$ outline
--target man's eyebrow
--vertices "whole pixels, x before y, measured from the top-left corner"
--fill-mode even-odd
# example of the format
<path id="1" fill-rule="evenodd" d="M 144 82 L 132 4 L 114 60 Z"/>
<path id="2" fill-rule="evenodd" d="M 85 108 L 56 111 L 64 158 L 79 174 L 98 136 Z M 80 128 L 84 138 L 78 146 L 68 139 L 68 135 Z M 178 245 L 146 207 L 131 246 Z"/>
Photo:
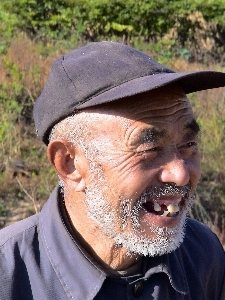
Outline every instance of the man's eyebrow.
<path id="1" fill-rule="evenodd" d="M 160 138 L 166 135 L 166 130 L 160 130 L 155 127 L 153 127 L 151 128 L 143 129 L 140 133 L 138 140 L 138 142 L 143 143 L 148 143 L 153 142 L 157 140 L 157 138 Z M 194 118 L 192 121 L 184 125 L 184 129 L 186 130 L 190 130 L 195 133 L 198 134 L 200 131 L 200 126 L 196 120 Z"/>
<path id="2" fill-rule="evenodd" d="M 153 142 L 156 138 L 164 136 L 166 132 L 165 130 L 158 130 L 157 128 L 153 127 L 154 128 L 150 128 L 142 130 L 141 134 L 140 135 L 140 141 L 143 142 Z"/>
<path id="3" fill-rule="evenodd" d="M 198 133 L 200 132 L 200 126 L 198 122 L 194 119 L 192 121 L 184 126 L 185 129 L 191 129 L 193 132 Z"/>

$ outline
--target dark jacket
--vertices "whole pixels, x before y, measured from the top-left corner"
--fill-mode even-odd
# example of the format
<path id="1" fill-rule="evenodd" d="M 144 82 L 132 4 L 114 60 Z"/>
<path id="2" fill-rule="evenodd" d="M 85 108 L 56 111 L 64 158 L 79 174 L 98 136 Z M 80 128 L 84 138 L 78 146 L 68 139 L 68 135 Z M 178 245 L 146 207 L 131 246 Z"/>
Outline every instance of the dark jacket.
<path id="1" fill-rule="evenodd" d="M 225 257 L 223 249 L 217 237 L 209 228 L 195 220 L 189 219 L 187 223 L 186 234 L 183 244 L 175 251 L 167 255 L 152 258 L 148 257 L 143 258 L 142 274 L 126 277 L 117 277 L 109 276 L 87 256 L 73 239 L 63 221 L 58 206 L 58 188 L 56 188 L 40 213 L 0 230 L 0 300 L 7 300 L 51 300 L 67 299 L 84 300 L 94 299 L 99 300 L 108 300 L 112 299 L 119 300 L 133 299 L 164 300 L 183 300 L 225 300 Z"/>

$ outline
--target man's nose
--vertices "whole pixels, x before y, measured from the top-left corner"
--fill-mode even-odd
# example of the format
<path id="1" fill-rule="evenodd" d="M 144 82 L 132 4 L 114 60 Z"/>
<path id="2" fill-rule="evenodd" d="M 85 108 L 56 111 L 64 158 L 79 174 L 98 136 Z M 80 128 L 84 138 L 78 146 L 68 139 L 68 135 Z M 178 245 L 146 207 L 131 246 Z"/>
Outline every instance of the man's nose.
<path id="1" fill-rule="evenodd" d="M 175 155 L 170 159 L 168 160 L 162 168 L 159 177 L 159 181 L 163 182 L 164 183 L 174 183 L 178 186 L 183 186 L 189 183 L 190 177 L 186 162 L 179 156 L 181 155 Z"/>

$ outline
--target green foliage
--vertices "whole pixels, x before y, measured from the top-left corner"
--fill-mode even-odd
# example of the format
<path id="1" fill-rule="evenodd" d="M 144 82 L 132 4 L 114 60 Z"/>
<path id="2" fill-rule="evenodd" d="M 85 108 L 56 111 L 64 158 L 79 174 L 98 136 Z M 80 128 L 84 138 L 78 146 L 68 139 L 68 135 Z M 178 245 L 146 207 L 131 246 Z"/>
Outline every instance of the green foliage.
<path id="1" fill-rule="evenodd" d="M 4 42 L 0 43 L 0 53 L 4 53 L 5 47 L 13 33 L 19 29 L 25 32 L 31 37 L 44 43 L 63 44 L 73 45 L 85 41 L 93 41 L 105 39 L 122 40 L 123 42 L 133 44 L 137 39 L 149 43 L 159 43 L 163 39 L 176 41 L 169 50 L 187 59 L 196 58 L 205 62 L 211 56 L 217 60 L 223 55 L 225 48 L 225 2 L 222 0 L 209 0 L 205 1 L 201 0 L 194 1 L 188 0 L 183 1 L 179 0 L 160 0 L 156 1 L 142 0 L 115 0 L 111 1 L 107 0 L 61 0 L 57 1 L 53 0 L 2 0 L 0 4 L 0 30 L 4 38 Z M 167 46 L 165 56 L 168 56 Z"/>
<path id="2" fill-rule="evenodd" d="M 73 18 L 73 11 L 71 8 L 70 1 L 60 1 L 26 0 L 16 0 L 12 1 L 4 0 L 1 3 L 1 7 L 3 11 L 9 12 L 12 17 L 17 20 L 13 22 L 14 28 L 18 28 L 23 30 L 33 36 L 37 38 L 58 38 L 60 35 L 60 31 L 71 26 L 71 21 Z M 11 22 L 8 23 L 11 24 Z"/>
<path id="3" fill-rule="evenodd" d="M 18 66 L 11 62 L 5 57 L 3 57 L 4 66 L 6 71 L 6 78 L 0 86 L 0 105 L 1 119 L 2 123 L 0 131 L 0 143 L 6 142 L 10 141 L 10 137 L 12 128 L 13 128 L 15 123 L 20 117 L 21 112 L 23 108 L 23 106 L 19 104 L 16 100 L 17 97 L 20 93 L 23 88 L 23 82 L 22 84 L 23 77 L 23 73 L 18 70 Z"/>
<path id="4" fill-rule="evenodd" d="M 177 21 L 181 24 L 179 30 L 183 35 L 187 36 L 190 29 L 194 24 L 187 18 L 193 13 L 199 11 L 207 22 L 213 22 L 219 26 L 221 32 L 224 32 L 225 20 L 224 16 L 225 4 L 223 0 L 205 1 L 201 0 L 195 1 L 188 0 L 184 1 L 160 0 L 156 1 L 142 0 L 129 0 L 125 1 L 119 0 L 69 0 L 71 1 L 61 0 L 57 1 L 53 0 L 43 1 L 45 0 L 2 0 L 0 6 L 0 19 L 9 32 L 12 32 L 13 28 L 20 28 L 35 38 L 44 39 L 51 39 L 55 40 L 65 38 L 70 38 L 74 35 L 83 36 L 92 40 L 103 36 L 108 37 L 113 34 L 119 34 L 122 32 L 126 35 L 144 37 L 145 41 L 149 41 L 153 39 L 159 39 L 172 28 Z M 199 25 L 197 20 L 195 25 Z"/>
<path id="5" fill-rule="evenodd" d="M 6 216 L 6 209 L 5 205 L 0 203 L 0 216 Z"/>

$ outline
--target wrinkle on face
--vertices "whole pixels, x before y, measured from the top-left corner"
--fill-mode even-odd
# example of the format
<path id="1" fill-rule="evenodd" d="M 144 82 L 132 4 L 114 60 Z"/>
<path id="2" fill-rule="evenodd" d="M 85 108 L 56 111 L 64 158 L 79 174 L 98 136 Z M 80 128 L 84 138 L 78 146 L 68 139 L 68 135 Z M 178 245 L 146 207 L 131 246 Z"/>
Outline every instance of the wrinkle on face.
<path id="1" fill-rule="evenodd" d="M 187 145 L 189 141 L 196 142 L 199 128 L 196 122 L 188 99 L 179 86 L 171 85 L 151 92 L 97 107 L 87 109 L 80 113 L 79 117 L 84 124 L 85 132 L 81 138 L 85 139 L 85 154 L 90 163 L 85 197 L 88 214 L 119 246 L 130 247 L 129 241 L 145 245 L 144 252 L 153 241 L 150 252 L 154 254 L 154 247 L 160 247 L 157 241 L 165 244 L 169 241 L 174 245 L 173 239 L 178 235 L 183 239 L 183 230 L 186 214 L 182 215 L 180 222 L 173 228 L 148 223 L 140 212 L 140 208 L 134 206 L 139 198 L 148 188 L 162 186 L 167 183 L 177 183 L 175 182 L 162 182 L 159 175 L 173 162 L 177 168 L 187 168 L 189 181 L 184 175 L 184 185 L 190 185 L 193 193 L 199 179 L 200 173 L 199 159 L 197 147 Z M 79 133 L 75 130 L 70 133 L 71 138 Z M 162 246 L 164 252 L 171 248 Z M 134 219 L 139 226 L 133 226 Z M 175 170 L 170 171 L 172 177 Z M 161 253 L 158 248 L 156 253 Z"/>
<path id="2" fill-rule="evenodd" d="M 117 137 L 115 139 L 116 147 L 125 152 L 134 150 L 135 146 L 135 143 L 140 143 L 140 138 L 145 142 L 152 142 L 160 135 L 165 135 L 165 130 L 161 131 L 162 124 L 165 124 L 165 129 L 168 131 L 170 124 L 176 124 L 180 132 L 181 128 L 179 125 L 179 120 L 186 116 L 188 119 L 190 115 L 193 115 L 190 104 L 185 94 L 180 92 L 174 92 L 174 87 L 166 88 L 163 95 L 158 96 L 158 92 L 154 91 L 148 94 L 136 96 L 135 101 L 127 99 L 121 101 L 119 107 L 117 101 L 104 105 L 98 109 L 94 108 L 87 109 L 87 111 L 90 115 L 88 123 L 90 124 L 92 132 L 97 132 L 98 138 L 97 136 L 98 142 L 102 139 L 98 137 L 109 136 L 111 132 L 113 133 L 117 132 Z M 174 136 L 174 132 L 167 132 L 166 138 L 170 138 Z M 141 125 L 143 128 L 143 132 L 141 132 Z M 101 144 L 97 147 L 103 148 Z M 174 101 L 169 101 L 170 97 Z M 179 99 L 173 99 L 179 96 Z M 106 124 L 103 127 L 102 124 Z"/>
<path id="3" fill-rule="evenodd" d="M 195 130 L 191 130 L 190 124 L 194 121 L 193 113 L 189 102 L 185 94 L 181 92 L 179 86 L 170 86 L 161 91 L 160 95 L 155 91 L 145 95 L 140 95 L 135 98 L 133 102 L 129 98 L 121 102 L 119 108 L 117 102 L 106 105 L 96 111 L 95 109 L 90 109 L 91 117 L 90 121 L 93 125 L 91 129 L 99 135 L 94 138 L 95 142 L 96 153 L 99 153 L 99 160 L 103 163 L 109 163 L 119 171 L 126 176 L 126 173 L 129 168 L 137 167 L 140 162 L 138 159 L 134 160 L 133 157 L 137 155 L 141 157 L 150 148 L 163 145 L 164 152 L 167 152 L 167 160 L 170 156 L 172 160 L 174 156 L 174 150 L 179 143 L 185 142 L 185 136 L 195 135 Z M 97 116 L 97 122 L 92 122 L 92 116 L 94 120 Z M 159 161 L 155 166 L 157 167 L 163 160 Z M 160 115 L 155 113 L 160 110 Z M 163 156 L 162 151 L 158 156 Z M 169 113 L 164 109 L 168 109 Z M 154 168 L 154 163 L 151 167 Z"/>

